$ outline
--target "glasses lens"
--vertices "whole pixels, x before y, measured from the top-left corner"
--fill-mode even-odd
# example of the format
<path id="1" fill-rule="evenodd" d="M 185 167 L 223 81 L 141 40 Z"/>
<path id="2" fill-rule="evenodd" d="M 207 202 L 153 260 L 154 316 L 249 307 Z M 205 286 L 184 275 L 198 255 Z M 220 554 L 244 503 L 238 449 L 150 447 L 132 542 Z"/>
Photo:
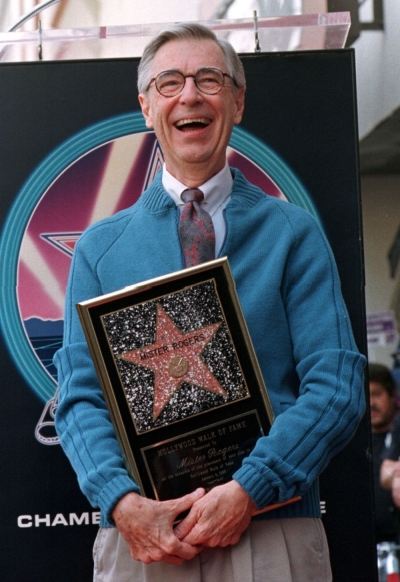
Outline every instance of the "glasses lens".
<path id="1" fill-rule="evenodd" d="M 224 84 L 224 78 L 223 74 L 220 70 L 212 68 L 203 68 L 198 71 L 196 75 L 196 84 L 199 89 L 203 92 L 207 94 L 214 94 L 220 91 Z"/>
<path id="2" fill-rule="evenodd" d="M 178 94 L 182 90 L 185 80 L 183 76 L 180 72 L 176 71 L 164 71 L 159 74 L 156 79 L 155 82 L 157 90 L 163 95 L 167 97 L 173 96 Z"/>

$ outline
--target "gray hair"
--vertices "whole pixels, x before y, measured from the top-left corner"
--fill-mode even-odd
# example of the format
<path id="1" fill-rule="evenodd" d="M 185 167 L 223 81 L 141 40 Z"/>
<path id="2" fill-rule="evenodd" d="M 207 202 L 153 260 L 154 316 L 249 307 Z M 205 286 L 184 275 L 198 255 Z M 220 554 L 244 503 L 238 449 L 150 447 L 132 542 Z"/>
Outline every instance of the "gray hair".
<path id="1" fill-rule="evenodd" d="M 158 50 L 165 44 L 170 41 L 177 40 L 212 40 L 219 46 L 223 53 L 226 61 L 227 69 L 228 74 L 233 78 L 237 87 L 245 87 L 246 84 L 243 66 L 236 52 L 230 43 L 224 39 L 218 38 L 212 30 L 198 23 L 179 23 L 159 32 L 147 45 L 144 50 L 138 69 L 138 80 L 137 82 L 139 93 L 145 93 L 151 80 L 151 64 Z"/>

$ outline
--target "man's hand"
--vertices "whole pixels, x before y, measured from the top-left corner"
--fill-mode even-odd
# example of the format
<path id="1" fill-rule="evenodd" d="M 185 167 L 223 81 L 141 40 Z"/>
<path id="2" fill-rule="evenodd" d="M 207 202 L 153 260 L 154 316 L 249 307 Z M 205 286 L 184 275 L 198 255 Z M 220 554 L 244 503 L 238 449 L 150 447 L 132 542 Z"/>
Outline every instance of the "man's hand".
<path id="1" fill-rule="evenodd" d="M 380 478 L 381 486 L 386 489 L 391 489 L 394 505 L 398 508 L 400 508 L 400 461 L 393 461 L 388 459 L 383 461 L 380 471 Z"/>
<path id="2" fill-rule="evenodd" d="M 116 505 L 112 513 L 113 519 L 120 532 L 129 545 L 132 557 L 147 564 L 156 561 L 160 561 L 172 564 L 179 565 L 185 560 L 190 560 L 201 551 L 202 547 L 178 539 L 173 530 L 173 524 L 179 514 L 191 508 L 205 493 L 204 489 L 198 489 L 194 492 L 175 500 L 160 502 L 145 498 L 136 493 L 128 493 Z"/>
<path id="3" fill-rule="evenodd" d="M 189 544 L 212 547 L 233 545 L 238 542 L 243 532 L 248 526 L 252 516 L 257 509 L 254 503 L 241 486 L 235 481 L 231 481 L 226 484 L 214 488 L 203 497 L 194 503 L 189 513 L 175 529 L 175 535 L 181 540 Z"/>
<path id="4" fill-rule="evenodd" d="M 394 504 L 397 508 L 400 508 L 400 463 L 398 463 L 393 475 L 392 486 L 392 497 Z"/>
<path id="5" fill-rule="evenodd" d="M 396 468 L 397 462 L 389 459 L 387 459 L 382 462 L 380 470 L 380 483 L 383 488 L 389 490 L 392 488 L 392 484 L 394 472 Z"/>

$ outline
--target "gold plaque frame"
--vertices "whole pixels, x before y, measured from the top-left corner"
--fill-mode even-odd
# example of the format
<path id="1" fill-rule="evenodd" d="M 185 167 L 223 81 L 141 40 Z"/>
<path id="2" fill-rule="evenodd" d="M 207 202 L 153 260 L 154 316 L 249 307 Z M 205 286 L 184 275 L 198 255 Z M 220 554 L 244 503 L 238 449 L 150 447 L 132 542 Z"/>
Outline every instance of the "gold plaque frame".
<path id="1" fill-rule="evenodd" d="M 273 418 L 271 405 L 237 296 L 227 257 L 141 283 L 116 292 L 79 303 L 77 309 L 128 471 L 147 497 L 162 500 L 178 497 L 201 486 L 207 490 L 230 479 L 259 437 L 268 434 Z"/>

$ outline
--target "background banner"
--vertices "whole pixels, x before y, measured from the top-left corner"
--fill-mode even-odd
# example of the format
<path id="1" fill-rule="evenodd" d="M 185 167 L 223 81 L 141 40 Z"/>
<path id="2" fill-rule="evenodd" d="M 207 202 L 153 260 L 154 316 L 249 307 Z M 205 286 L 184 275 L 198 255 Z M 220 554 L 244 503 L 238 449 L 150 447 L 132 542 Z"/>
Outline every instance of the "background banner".
<path id="1" fill-rule="evenodd" d="M 162 165 L 163 157 L 153 133 L 147 130 L 139 109 L 135 84 L 138 59 L 4 64 L 0 65 L 0 174 L 1 186 L 0 217 L 1 225 L 0 370 L 2 382 L 0 415 L 2 484 L 0 541 L 3 553 L 2 581 L 51 582 L 90 581 L 93 577 L 91 552 L 99 517 L 80 492 L 74 474 L 60 447 L 54 427 L 54 414 L 57 404 L 57 387 L 52 357 L 62 340 L 64 293 L 75 242 L 89 224 L 134 203 Z M 234 129 L 228 153 L 229 162 L 265 191 L 299 205 L 314 215 L 326 232 L 337 261 L 344 294 L 358 346 L 366 354 L 358 171 L 354 65 L 353 50 L 248 55 L 244 57 L 248 86 L 243 123 Z M 368 423 L 365 417 L 353 441 L 332 461 L 321 480 L 323 519 L 329 538 L 335 580 L 342 582 L 376 581 Z"/>

